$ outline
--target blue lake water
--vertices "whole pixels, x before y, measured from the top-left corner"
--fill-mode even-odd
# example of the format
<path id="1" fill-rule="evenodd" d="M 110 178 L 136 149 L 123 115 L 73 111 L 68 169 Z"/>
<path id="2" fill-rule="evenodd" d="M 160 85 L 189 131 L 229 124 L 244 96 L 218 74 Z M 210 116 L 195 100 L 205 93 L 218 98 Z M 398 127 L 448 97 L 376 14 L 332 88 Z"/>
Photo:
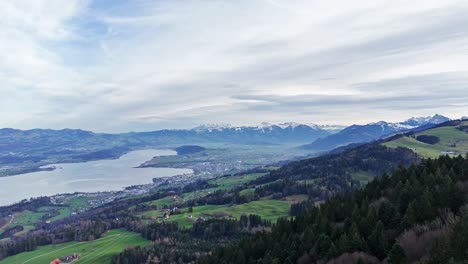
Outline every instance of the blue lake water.
<path id="1" fill-rule="evenodd" d="M 145 184 L 151 183 L 153 178 L 179 175 L 193 172 L 189 169 L 161 168 L 133 168 L 139 165 L 155 156 L 176 155 L 175 151 L 169 150 L 139 150 L 130 152 L 122 156 L 118 159 L 110 160 L 103 160 L 78 163 L 54 164 L 58 169 L 51 171 L 43 171 L 30 173 L 7 177 L 0 177 L 0 205 L 7 205 L 27 198 L 43 196 L 49 196 L 62 193 L 85 192 L 112 191 L 121 190 L 126 186 Z"/>

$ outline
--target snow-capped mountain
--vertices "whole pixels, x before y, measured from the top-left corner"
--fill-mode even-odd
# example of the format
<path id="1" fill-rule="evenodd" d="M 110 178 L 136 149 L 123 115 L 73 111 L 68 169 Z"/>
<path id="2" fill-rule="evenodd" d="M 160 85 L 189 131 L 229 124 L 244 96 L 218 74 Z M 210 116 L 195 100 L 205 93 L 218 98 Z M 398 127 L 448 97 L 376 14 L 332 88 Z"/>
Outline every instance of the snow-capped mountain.
<path id="1" fill-rule="evenodd" d="M 288 123 L 283 123 L 276 125 L 284 129 L 289 128 L 293 129 L 297 127 L 303 126 L 307 126 L 308 125 L 292 122 L 286 122 Z M 313 128 L 315 127 L 312 126 L 308 126 Z"/>
<path id="2" fill-rule="evenodd" d="M 232 128 L 233 127 L 229 124 L 204 124 L 191 129 L 198 132 L 210 131 L 208 132 L 215 131 L 221 131 L 223 130 Z"/>
<path id="3" fill-rule="evenodd" d="M 326 137 L 318 139 L 310 144 L 304 145 L 303 148 L 304 148 L 316 151 L 327 151 L 339 147 L 354 143 L 364 143 L 397 133 L 422 128 L 428 128 L 450 120 L 450 119 L 444 116 L 437 114 L 431 117 L 414 117 L 402 122 L 392 123 L 381 121 L 364 125 L 352 125 L 335 134 L 330 135 Z"/>
<path id="4" fill-rule="evenodd" d="M 226 141 L 240 143 L 284 143 L 288 142 L 303 143 L 309 142 L 324 136 L 331 134 L 325 130 L 318 127 L 314 127 L 309 125 L 291 122 L 290 123 L 272 124 L 264 122 L 260 124 L 252 126 L 234 126 L 227 124 L 220 125 L 218 124 L 209 124 L 196 127 L 192 129 L 197 135 L 199 137 L 214 139 L 222 139 Z"/>
<path id="5" fill-rule="evenodd" d="M 419 117 L 413 117 L 403 122 L 402 122 L 398 124 L 407 125 L 413 127 L 418 127 L 423 126 L 429 124 L 439 124 L 450 120 L 450 119 L 444 116 L 437 114 L 433 115 L 435 116 Z"/>
<path id="6" fill-rule="evenodd" d="M 316 128 L 324 130 L 330 132 L 332 134 L 333 134 L 337 133 L 346 128 L 346 126 L 340 125 L 320 125 L 310 124 L 310 126 Z"/>

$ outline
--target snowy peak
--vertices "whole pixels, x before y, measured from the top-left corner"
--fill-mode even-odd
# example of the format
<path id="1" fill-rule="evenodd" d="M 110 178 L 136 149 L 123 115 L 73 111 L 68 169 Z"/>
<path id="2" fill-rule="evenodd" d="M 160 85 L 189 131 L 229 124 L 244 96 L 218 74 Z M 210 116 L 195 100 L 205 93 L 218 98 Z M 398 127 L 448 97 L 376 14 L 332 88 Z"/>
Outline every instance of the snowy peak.
<path id="1" fill-rule="evenodd" d="M 298 123 L 292 122 L 286 122 L 288 123 L 284 123 L 278 124 L 279 127 L 284 129 L 286 128 L 290 128 L 288 127 L 294 128 L 298 126 L 299 126 L 303 125 Z"/>
<path id="2" fill-rule="evenodd" d="M 268 129 L 272 130 L 270 129 L 273 129 L 274 126 L 275 128 L 275 125 L 265 122 L 260 123 L 262 124 L 252 127 L 252 128 L 260 130 Z"/>
<path id="3" fill-rule="evenodd" d="M 316 125 L 309 125 L 298 123 L 293 122 L 289 122 L 287 123 L 283 123 L 276 125 L 279 127 L 283 129 L 289 129 L 293 130 L 299 128 L 307 128 L 317 130 L 323 130 Z"/>
<path id="4" fill-rule="evenodd" d="M 339 132 L 346 128 L 346 126 L 340 125 L 323 125 L 309 124 L 309 126 L 316 129 L 320 129 L 328 132 L 332 134 L 338 133 Z"/>
<path id="5" fill-rule="evenodd" d="M 435 116 L 419 117 L 413 117 L 405 121 L 397 123 L 391 123 L 383 121 L 376 122 L 367 124 L 373 126 L 378 126 L 382 127 L 383 130 L 387 129 L 391 129 L 396 131 L 396 132 L 415 128 L 431 124 L 439 124 L 448 121 L 450 121 L 450 119 L 444 116 L 437 114 L 433 115 Z"/>
<path id="6" fill-rule="evenodd" d="M 221 131 L 226 129 L 230 129 L 233 127 L 229 124 L 204 124 L 191 129 L 198 132 L 209 131 L 209 132 L 214 131 Z"/>
<path id="7" fill-rule="evenodd" d="M 215 138 L 226 141 L 232 141 L 238 143 L 252 142 L 269 143 L 269 142 L 280 143 L 290 142 L 297 143 L 306 143 L 314 140 L 320 137 L 324 137 L 332 133 L 319 128 L 310 126 L 303 124 L 291 122 L 288 123 L 274 124 L 264 122 L 254 126 L 233 126 L 226 124 L 222 125 L 216 124 L 209 124 L 198 126 L 188 131 L 195 134 L 199 137 L 206 138 Z"/>
<path id="8" fill-rule="evenodd" d="M 429 120 L 429 123 L 436 124 L 438 124 L 446 122 L 451 120 L 451 119 L 442 115 L 436 114 Z"/>
<path id="9" fill-rule="evenodd" d="M 429 124 L 439 124 L 450 120 L 451 119 L 442 115 L 436 114 L 434 116 L 418 117 L 413 117 L 405 121 L 400 123 L 401 124 L 410 126 L 415 127 L 417 127 Z"/>
<path id="10" fill-rule="evenodd" d="M 376 122 L 370 123 L 367 125 L 382 126 L 386 126 L 390 123 L 388 123 L 384 121 L 380 121 Z"/>
<path id="11" fill-rule="evenodd" d="M 389 123 L 384 121 L 380 121 L 378 122 L 370 123 L 367 125 L 372 126 L 377 126 L 381 127 L 382 131 L 391 130 L 399 131 L 413 128 L 415 127 L 408 125 L 401 123 L 403 122 L 397 123 Z"/>
<path id="12" fill-rule="evenodd" d="M 282 123 L 278 124 L 274 124 L 263 122 L 261 124 L 253 126 L 233 126 L 229 124 L 206 124 L 198 126 L 192 129 L 193 130 L 199 132 L 213 131 L 234 130 L 271 130 L 280 129 L 284 130 L 287 129 L 289 130 L 299 128 L 324 131 L 327 130 L 318 125 L 310 125 L 292 122 Z M 335 126 L 322 126 L 331 129 L 336 129 Z"/>

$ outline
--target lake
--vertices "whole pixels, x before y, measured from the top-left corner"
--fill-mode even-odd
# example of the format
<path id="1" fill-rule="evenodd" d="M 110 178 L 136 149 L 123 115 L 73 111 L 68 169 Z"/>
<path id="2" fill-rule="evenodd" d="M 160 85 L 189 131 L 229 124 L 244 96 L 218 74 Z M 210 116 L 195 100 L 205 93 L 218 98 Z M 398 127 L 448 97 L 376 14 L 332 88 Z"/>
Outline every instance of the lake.
<path id="1" fill-rule="evenodd" d="M 52 171 L 43 171 L 23 174 L 7 177 L 0 177 L 0 205 L 7 205 L 27 198 L 43 196 L 50 196 L 63 193 L 86 192 L 111 191 L 122 190 L 124 187 L 151 183 L 153 178 L 179 175 L 193 172 L 189 169 L 161 168 L 133 168 L 156 156 L 175 155 L 177 152 L 170 150 L 139 150 L 130 152 L 122 156 L 118 159 L 93 161 L 80 163 L 71 163 L 48 165 L 57 167 L 57 169 Z"/>

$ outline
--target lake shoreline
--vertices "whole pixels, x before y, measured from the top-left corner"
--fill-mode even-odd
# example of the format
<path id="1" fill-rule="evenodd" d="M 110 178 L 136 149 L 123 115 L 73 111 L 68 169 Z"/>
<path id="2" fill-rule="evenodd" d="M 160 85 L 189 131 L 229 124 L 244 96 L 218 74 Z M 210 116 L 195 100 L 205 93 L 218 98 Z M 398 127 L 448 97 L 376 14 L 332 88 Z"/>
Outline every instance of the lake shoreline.
<path id="1" fill-rule="evenodd" d="M 0 170 L 0 178 L 5 177 L 19 176 L 19 175 L 37 172 L 46 171 L 51 171 L 56 169 L 41 168 L 43 167 L 50 166 L 57 164 L 71 164 L 91 162 L 96 161 L 113 160 L 117 160 L 123 156 L 129 153 L 134 151 L 149 150 L 158 150 L 165 151 L 169 150 L 172 151 L 172 148 L 139 148 L 135 149 L 130 149 L 126 151 L 114 154 L 104 158 L 82 158 L 74 160 L 67 159 L 63 160 L 59 160 L 52 162 L 39 162 L 35 164 L 29 164 L 24 167 L 20 165 L 16 166 L 12 166 L 9 168 L 11 166 L 3 166 L 7 167 L 7 174 L 3 174 L 6 172 Z M 146 161 L 141 164 L 134 168 L 145 168 L 142 166 Z M 172 155 L 178 155 L 176 151 L 176 153 Z"/>
<path id="2" fill-rule="evenodd" d="M 161 156 L 176 155 L 176 152 L 172 150 L 150 149 L 138 150 L 131 151 L 123 155 L 118 158 L 74 163 L 61 163 L 42 165 L 47 167 L 35 172 L 27 173 L 9 177 L 0 177 L 0 185 L 13 187 L 0 190 L 0 204 L 1 206 L 15 203 L 33 197 L 50 197 L 56 195 L 67 193 L 77 193 L 118 192 L 130 187 L 148 184 L 152 184 L 154 178 L 167 177 L 171 177 L 183 175 L 193 175 L 193 170 L 186 168 L 137 168 L 142 164 L 148 160 L 156 156 Z M 10 190 L 21 190 L 15 192 Z"/>
<path id="3" fill-rule="evenodd" d="M 9 177 L 16 176 L 29 173 L 45 171 L 50 171 L 50 169 L 45 169 L 40 167 L 50 166 L 56 164 L 66 164 L 83 163 L 95 161 L 108 160 L 116 160 L 129 153 L 133 151 L 146 150 L 148 149 L 130 149 L 123 152 L 115 153 L 106 157 L 102 158 L 81 158 L 74 160 L 66 159 L 62 160 L 58 160 L 51 162 L 39 162 L 35 164 L 29 164 L 24 167 L 20 166 L 14 166 L 6 172 L 9 174 L 5 175 L 1 170 L 0 173 L 0 177 Z M 162 149 L 153 149 L 156 150 L 167 150 L 167 148 Z M 7 167 L 9 166 L 4 166 Z"/>

